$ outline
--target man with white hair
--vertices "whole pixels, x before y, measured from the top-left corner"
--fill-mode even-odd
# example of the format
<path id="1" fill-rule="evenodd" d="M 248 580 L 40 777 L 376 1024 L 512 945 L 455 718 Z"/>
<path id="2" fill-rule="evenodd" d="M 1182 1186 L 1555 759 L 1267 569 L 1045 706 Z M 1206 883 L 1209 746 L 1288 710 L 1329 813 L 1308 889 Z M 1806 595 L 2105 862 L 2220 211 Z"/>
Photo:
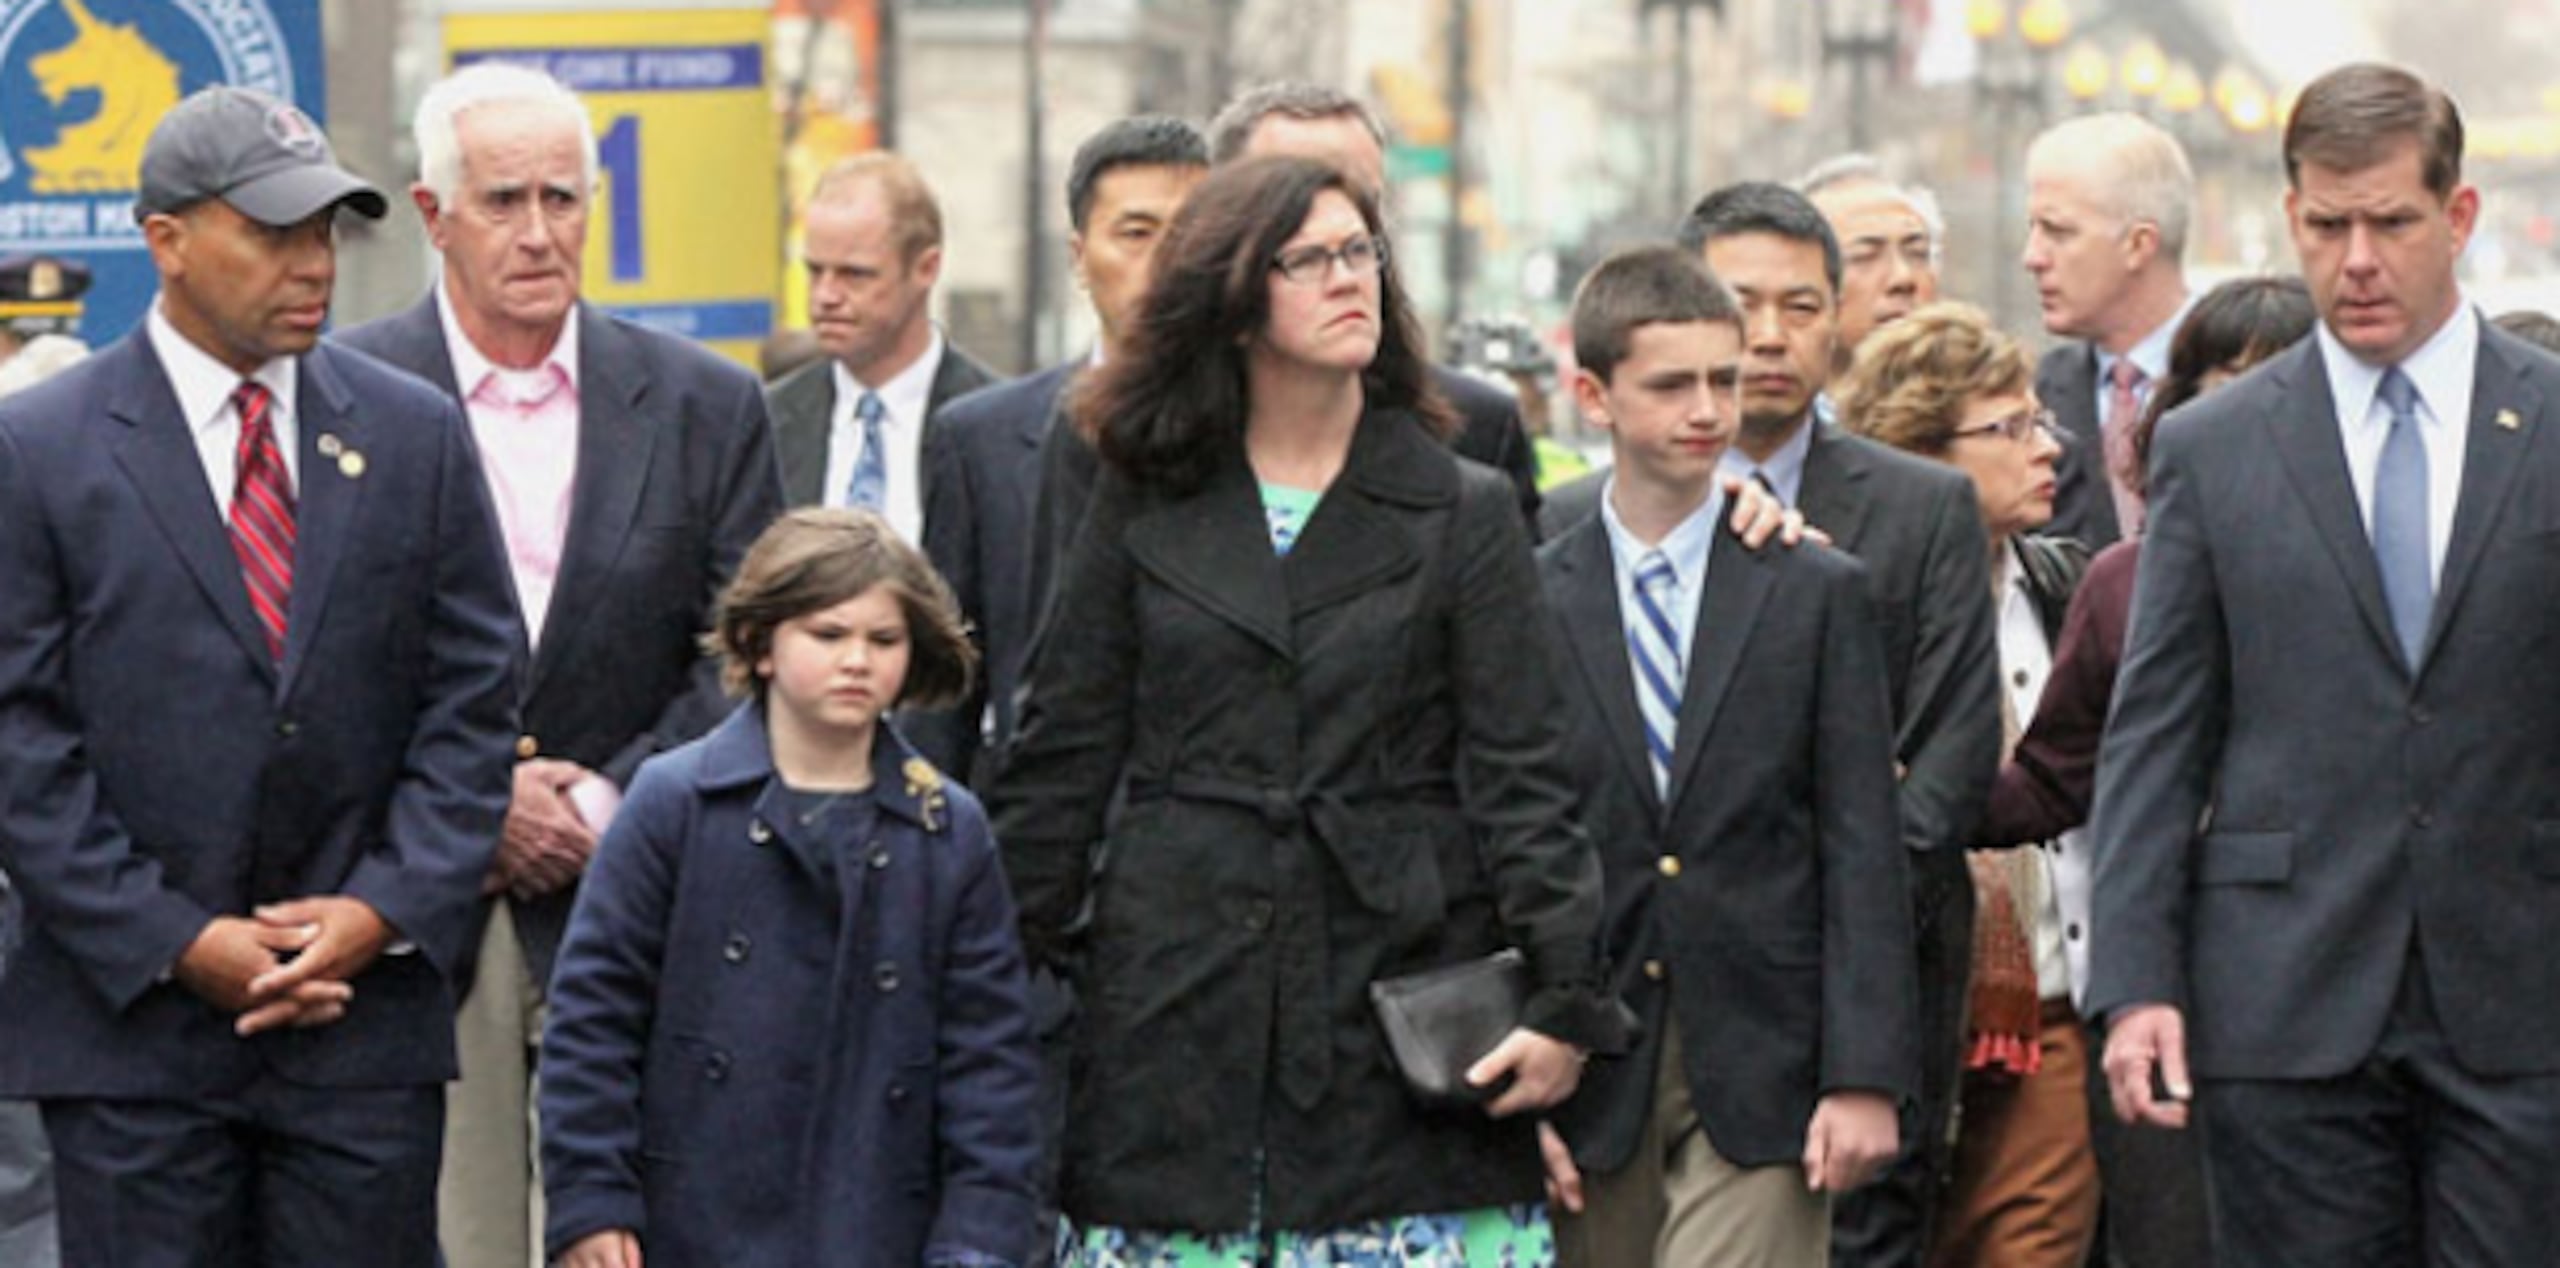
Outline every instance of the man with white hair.
<path id="1" fill-rule="evenodd" d="M 429 89 L 414 118 L 421 177 L 410 194 L 443 261 L 434 289 L 410 309 L 347 333 L 345 342 L 411 371 L 460 400 L 470 422 L 507 549 L 531 664 L 519 687 L 523 726 L 505 828 L 487 881 L 476 958 L 458 1022 L 463 1077 L 450 1090 L 438 1228 L 448 1268 L 523 1268 L 537 1262 L 542 1240 L 529 1103 L 544 991 L 581 872 L 641 760 L 707 730 L 726 710 L 712 667 L 696 647 L 716 594 L 750 543 L 782 506 L 765 400 L 753 375 L 689 342 L 600 313 L 580 301 L 580 267 L 598 160 L 591 120 L 575 94 L 535 69 L 492 62 L 470 65 Z"/>
<path id="2" fill-rule="evenodd" d="M 1858 346 L 1877 328 L 1939 298 L 1939 266 L 1945 225 L 1935 198 L 1925 189 L 1901 184 L 1889 178 L 1882 163 L 1871 155 L 1849 152 L 1824 161 L 1805 174 L 1797 186 L 1828 221 L 1843 253 L 1833 373 L 1845 372 Z"/>
<path id="3" fill-rule="evenodd" d="M 2140 531 L 2142 500 L 2125 479 L 2133 459 L 2132 432 L 2154 385 L 2166 371 L 2170 341 L 2191 299 L 2181 263 L 2194 202 L 2194 176 L 2181 146 L 2170 134 L 2139 116 L 2121 112 L 2078 117 L 2053 126 L 2028 149 L 2028 234 L 2020 261 L 2035 280 L 2047 333 L 2074 341 L 2049 352 L 2038 367 L 2035 392 L 2074 440 L 2058 460 L 2055 511 L 2048 532 L 2077 538 L 2093 550 Z"/>

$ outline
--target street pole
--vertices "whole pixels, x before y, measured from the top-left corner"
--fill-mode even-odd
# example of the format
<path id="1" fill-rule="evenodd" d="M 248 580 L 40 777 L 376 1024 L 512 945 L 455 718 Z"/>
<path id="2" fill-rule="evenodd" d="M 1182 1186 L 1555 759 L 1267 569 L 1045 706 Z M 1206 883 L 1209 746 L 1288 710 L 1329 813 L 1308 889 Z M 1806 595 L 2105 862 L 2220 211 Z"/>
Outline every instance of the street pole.
<path id="1" fill-rule="evenodd" d="M 900 54 L 900 0 L 877 0 L 875 20 L 875 82 L 877 97 L 873 107 L 878 148 L 885 151 L 896 151 L 899 116 Z M 813 24 L 820 20 L 820 13 L 812 12 Z M 820 12 L 831 11 L 834 6 L 831 2 Z"/>
<path id="2" fill-rule="evenodd" d="M 1026 374 L 1040 363 L 1039 326 L 1045 307 L 1046 191 L 1044 129 L 1044 67 L 1048 28 L 1049 0 L 1028 0 L 1024 54 L 1025 140 L 1023 225 L 1025 229 L 1023 308 L 1019 331 L 1018 370 Z"/>
<path id="3" fill-rule="evenodd" d="M 1687 0 L 1676 0 L 1674 6 L 1674 103 L 1673 152 L 1669 166 L 1672 184 L 1671 215 L 1676 218 L 1685 215 L 1694 192 L 1690 165 L 1694 146 L 1694 98 L 1691 21 L 1691 3 Z"/>
<path id="4" fill-rule="evenodd" d="M 1467 145 L 1467 122 L 1471 101 L 1470 85 L 1472 0 L 1449 0 L 1448 69 L 1446 99 L 1450 126 L 1447 141 L 1448 216 L 1444 246 L 1445 287 L 1447 300 L 1446 323 L 1455 324 L 1464 312 L 1471 264 L 1468 236 L 1464 220 L 1465 196 L 1468 184 Z"/>

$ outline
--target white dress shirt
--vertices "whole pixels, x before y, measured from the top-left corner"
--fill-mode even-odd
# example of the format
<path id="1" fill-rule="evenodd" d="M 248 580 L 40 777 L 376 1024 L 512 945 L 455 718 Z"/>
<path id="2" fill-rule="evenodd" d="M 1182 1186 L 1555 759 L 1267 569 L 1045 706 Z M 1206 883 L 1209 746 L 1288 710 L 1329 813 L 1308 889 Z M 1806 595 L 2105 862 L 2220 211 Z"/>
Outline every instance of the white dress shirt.
<path id="1" fill-rule="evenodd" d="M 1674 590 L 1667 614 L 1673 624 L 1684 677 L 1695 646 L 1697 615 L 1716 529 L 1725 499 L 1721 487 L 1712 485 L 1706 499 L 1657 543 L 1645 544 L 1628 529 L 1615 511 L 1613 498 L 1616 476 L 1612 472 L 1604 486 L 1600 503 L 1601 520 L 1612 549 L 1613 567 L 1622 625 L 1638 620 L 1636 569 L 1644 555 L 1658 549 L 1663 553 L 1674 574 Z M 1640 677 L 1643 669 L 1633 661 L 1634 651 L 1630 644 L 1630 669 Z"/>
<path id="2" fill-rule="evenodd" d="M 2051 841 L 2019 846 L 2036 852 L 2044 871 L 2041 900 L 2034 914 L 2031 943 L 2040 999 L 2082 999 L 2087 980 L 2087 953 L 2092 891 L 2092 850 L 2085 827 L 2072 829 Z M 2013 545 L 2000 559 L 2003 575 L 1997 630 L 2001 687 L 2021 729 L 2032 719 L 2052 668 L 2053 651 Z"/>
<path id="3" fill-rule="evenodd" d="M 886 451 L 887 492 L 882 510 L 893 530 L 910 543 L 922 542 L 921 448 L 933 384 L 947 345 L 937 327 L 922 355 L 886 383 L 866 388 L 840 362 L 832 365 L 834 400 L 829 435 L 825 481 L 821 491 L 825 506 L 844 506 L 863 445 L 863 428 L 855 412 L 865 390 L 876 392 L 886 409 L 881 428 Z"/>
<path id="4" fill-rule="evenodd" d="M 2443 565 L 2452 532 L 2466 453 L 2479 342 L 2479 315 L 2466 296 L 2460 299 L 2455 314 L 2399 365 L 2417 390 L 2419 431 L 2428 460 L 2428 529 L 2432 583 L 2441 586 Z M 2359 511 L 2370 539 L 2376 473 L 2391 421 L 2389 408 L 2378 397 L 2386 366 L 2372 365 L 2353 355 L 2322 322 L 2316 329 Z"/>
<path id="5" fill-rule="evenodd" d="M 190 341 L 170 323 L 156 300 L 146 318 L 146 334 L 169 380 L 195 444 L 217 510 L 227 521 L 237 481 L 237 457 L 241 420 L 231 398 L 244 377 Z M 269 421 L 288 474 L 288 484 L 297 494 L 300 489 L 297 416 L 297 359 L 279 356 L 268 361 L 249 376 L 271 392 Z"/>

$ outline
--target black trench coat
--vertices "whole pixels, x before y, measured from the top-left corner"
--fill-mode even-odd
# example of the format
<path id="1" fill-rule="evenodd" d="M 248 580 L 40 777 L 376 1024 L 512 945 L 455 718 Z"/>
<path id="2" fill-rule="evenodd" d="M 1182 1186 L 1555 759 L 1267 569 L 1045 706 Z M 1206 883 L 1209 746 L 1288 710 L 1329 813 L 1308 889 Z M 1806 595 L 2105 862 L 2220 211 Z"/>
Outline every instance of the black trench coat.
<path id="1" fill-rule="evenodd" d="M 1531 1118 L 1417 1109 L 1391 1063 L 1365 994 L 1372 980 L 1520 946 L 1538 984 L 1525 1022 L 1544 1033 L 1606 1051 L 1623 1041 L 1598 989 L 1599 874 L 1559 760 L 1562 730 L 1534 567 L 1511 488 L 1498 473 L 1453 457 L 1410 415 L 1374 410 L 1361 421 L 1345 465 L 1286 558 L 1274 556 L 1256 484 L 1239 445 L 1197 494 L 1172 499 L 1106 474 L 1064 570 L 1016 747 L 993 791 L 998 834 L 1032 951 L 1073 978 L 1085 1007 L 1071 1068 L 1062 1208 L 1084 1224 L 1220 1232 L 1263 1228 L 1300 1229 L 1538 1199 L 1541 1175 Z M 1128 801 L 1105 830 L 1106 808 L 1125 775 Z"/>

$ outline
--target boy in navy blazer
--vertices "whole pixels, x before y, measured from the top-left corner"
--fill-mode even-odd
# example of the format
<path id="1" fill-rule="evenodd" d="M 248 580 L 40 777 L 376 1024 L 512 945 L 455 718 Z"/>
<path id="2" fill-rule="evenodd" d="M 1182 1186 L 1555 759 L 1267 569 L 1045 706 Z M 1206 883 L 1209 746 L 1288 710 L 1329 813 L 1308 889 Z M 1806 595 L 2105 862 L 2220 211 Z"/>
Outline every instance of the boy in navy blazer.
<path id="1" fill-rule="evenodd" d="M 1605 890 L 1604 946 L 1620 995 L 1644 1019 L 1643 1039 L 1626 1058 L 1597 1063 L 1545 1136 L 1561 1262 L 1601 1268 L 1662 1263 L 1818 1268 L 1828 1261 L 1828 1195 L 1865 1183 L 1897 1154 L 1897 1107 L 1916 1087 L 1915 985 L 1904 861 L 1896 827 L 1889 684 L 1860 564 L 1824 547 L 1754 553 L 1721 527 L 1717 467 L 1734 428 L 1743 325 L 1734 299 L 1692 254 L 1664 246 L 1614 255 L 1583 282 L 1573 310 L 1578 404 L 1611 438 L 1617 464 L 1598 513 L 1543 548 L 1539 565 L 1562 656 L 1585 824 L 1601 856 Z"/>
<path id="2" fill-rule="evenodd" d="M 342 206 L 379 218 L 385 199 L 334 164 L 325 137 L 291 105 L 217 86 L 174 107 L 148 140 L 135 208 L 162 284 L 145 329 L 0 407 L 0 773 L 0 862 L 23 888 L 34 920 L 24 952 L 0 987 L 0 1095 L 38 1099 L 54 1149 L 63 1262 L 85 1265 L 432 1265 L 441 1082 L 454 1073 L 450 982 L 506 800 L 517 628 L 492 518 L 458 410 L 423 384 L 319 340 L 334 281 L 333 217 Z"/>

